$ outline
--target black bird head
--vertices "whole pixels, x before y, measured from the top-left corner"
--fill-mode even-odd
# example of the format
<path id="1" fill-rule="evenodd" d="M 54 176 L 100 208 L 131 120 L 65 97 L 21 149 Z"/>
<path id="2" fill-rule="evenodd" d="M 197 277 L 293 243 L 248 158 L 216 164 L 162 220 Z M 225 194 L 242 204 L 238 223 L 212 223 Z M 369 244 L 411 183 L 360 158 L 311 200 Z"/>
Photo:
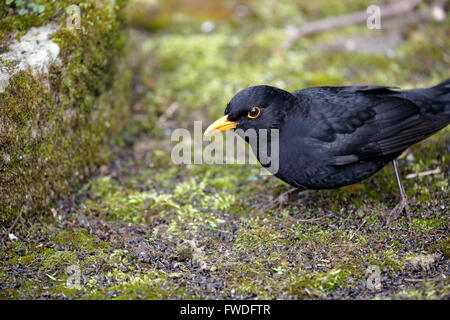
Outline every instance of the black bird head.
<path id="1" fill-rule="evenodd" d="M 205 131 L 205 136 L 211 135 L 231 129 L 240 129 L 244 130 L 253 129 L 257 131 L 260 129 L 280 129 L 280 126 L 288 111 L 293 104 L 295 97 L 288 92 L 274 87 L 263 85 L 259 85 L 244 89 L 237 93 L 229 102 L 225 111 L 225 116 L 217 120 L 208 127 Z"/>

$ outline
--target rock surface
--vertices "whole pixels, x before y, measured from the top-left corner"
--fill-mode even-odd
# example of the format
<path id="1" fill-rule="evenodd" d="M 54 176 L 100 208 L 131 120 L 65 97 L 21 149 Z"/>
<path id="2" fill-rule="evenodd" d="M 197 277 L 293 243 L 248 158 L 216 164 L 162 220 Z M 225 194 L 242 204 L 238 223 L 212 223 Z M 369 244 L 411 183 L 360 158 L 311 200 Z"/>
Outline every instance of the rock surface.
<path id="1" fill-rule="evenodd" d="M 126 63 L 126 30 L 122 13 L 126 1 L 105 1 L 82 2 L 80 28 L 75 28 L 66 24 L 65 1 L 54 1 L 44 4 L 44 13 L 38 14 L 29 11 L 23 15 L 17 14 L 14 7 L 0 10 L 0 143 L 0 226 L 8 226 L 18 216 L 26 217 L 43 213 L 48 213 L 54 200 L 67 194 L 90 174 L 95 168 L 108 160 L 111 154 L 109 142 L 122 128 L 128 117 L 131 78 Z"/>
<path id="2" fill-rule="evenodd" d="M 19 41 L 15 40 L 9 46 L 9 51 L 0 55 L 0 92 L 3 92 L 8 85 L 10 77 L 20 71 L 30 70 L 36 76 L 44 74 L 48 74 L 50 65 L 56 62 L 60 51 L 59 46 L 50 39 L 52 34 L 57 30 L 57 26 L 53 25 L 47 25 L 39 27 L 32 27 Z M 5 61 L 4 65 L 1 61 Z"/>

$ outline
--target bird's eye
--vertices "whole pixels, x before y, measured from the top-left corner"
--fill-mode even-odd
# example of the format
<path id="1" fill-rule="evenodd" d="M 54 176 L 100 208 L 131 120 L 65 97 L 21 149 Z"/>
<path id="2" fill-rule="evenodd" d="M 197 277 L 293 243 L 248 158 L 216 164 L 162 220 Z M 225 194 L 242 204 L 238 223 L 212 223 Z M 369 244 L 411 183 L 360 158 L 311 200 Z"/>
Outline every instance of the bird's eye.
<path id="1" fill-rule="evenodd" d="M 253 107 L 248 113 L 248 117 L 252 119 L 256 118 L 260 115 L 261 111 L 259 107 Z"/>

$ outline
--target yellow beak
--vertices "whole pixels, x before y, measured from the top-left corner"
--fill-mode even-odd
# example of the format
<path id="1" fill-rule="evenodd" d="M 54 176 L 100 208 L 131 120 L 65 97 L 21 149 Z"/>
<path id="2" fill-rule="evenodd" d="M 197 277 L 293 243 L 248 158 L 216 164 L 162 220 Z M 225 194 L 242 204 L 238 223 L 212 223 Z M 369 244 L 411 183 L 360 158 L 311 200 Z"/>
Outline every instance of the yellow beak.
<path id="1" fill-rule="evenodd" d="M 208 136 L 231 129 L 235 128 L 238 124 L 238 122 L 229 121 L 228 119 L 228 115 L 225 115 L 214 122 L 205 130 L 204 135 L 204 136 Z"/>

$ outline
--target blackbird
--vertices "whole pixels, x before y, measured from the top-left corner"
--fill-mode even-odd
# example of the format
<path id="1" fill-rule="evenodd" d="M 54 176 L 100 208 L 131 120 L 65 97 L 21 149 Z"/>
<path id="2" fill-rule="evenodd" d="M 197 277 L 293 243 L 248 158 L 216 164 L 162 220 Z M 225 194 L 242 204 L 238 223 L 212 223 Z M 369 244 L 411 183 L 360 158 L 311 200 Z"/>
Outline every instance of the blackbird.
<path id="1" fill-rule="evenodd" d="M 396 87 L 371 85 L 334 87 L 330 86 L 315 87 L 289 92 L 272 86 L 260 85 L 243 89 L 232 98 L 225 109 L 225 116 L 212 123 L 205 131 L 206 136 L 231 129 L 254 130 L 258 133 L 260 129 L 278 129 L 279 137 L 279 168 L 273 175 L 296 188 L 283 194 L 270 204 L 263 207 L 263 211 L 286 203 L 291 195 L 299 191 L 337 188 L 359 182 L 373 175 L 387 164 L 393 162 L 396 176 L 400 191 L 400 201 L 387 218 L 389 223 L 404 211 L 409 215 L 408 199 L 401 181 L 396 158 L 408 147 L 430 136 L 448 125 L 450 121 L 450 78 L 434 87 L 423 89 L 400 90 Z M 253 149 L 259 161 L 258 153 Z"/>

